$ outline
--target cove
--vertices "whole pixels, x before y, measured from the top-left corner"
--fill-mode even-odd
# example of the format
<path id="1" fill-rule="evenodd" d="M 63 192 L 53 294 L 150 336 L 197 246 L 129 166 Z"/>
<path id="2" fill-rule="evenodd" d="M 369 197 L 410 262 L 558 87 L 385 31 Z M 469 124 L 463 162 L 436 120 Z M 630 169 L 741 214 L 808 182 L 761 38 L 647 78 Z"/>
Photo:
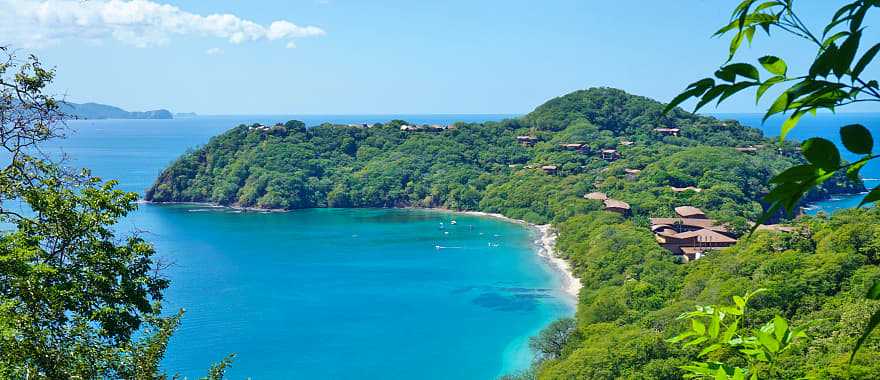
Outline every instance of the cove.
<path id="1" fill-rule="evenodd" d="M 357 378 L 486 379 L 528 367 L 531 356 L 526 339 L 554 320 L 573 313 L 570 302 L 560 290 L 560 279 L 534 251 L 535 232 L 525 226 L 491 218 L 421 210 L 320 209 L 278 213 L 243 212 L 230 209 L 188 205 L 145 205 L 127 222 L 144 229 L 149 240 L 155 243 L 173 284 L 167 293 L 166 310 L 187 309 L 181 328 L 173 338 L 164 364 L 167 370 L 193 378 L 202 375 L 208 364 L 234 352 L 237 356 L 229 378 Z"/>

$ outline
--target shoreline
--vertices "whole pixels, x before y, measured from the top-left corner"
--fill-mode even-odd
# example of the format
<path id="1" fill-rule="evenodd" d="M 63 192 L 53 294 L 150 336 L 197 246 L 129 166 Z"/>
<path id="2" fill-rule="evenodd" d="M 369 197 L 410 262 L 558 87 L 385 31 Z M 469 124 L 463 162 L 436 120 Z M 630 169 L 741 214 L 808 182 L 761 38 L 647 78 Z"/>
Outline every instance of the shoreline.
<path id="1" fill-rule="evenodd" d="M 508 217 L 501 214 L 478 211 L 459 211 L 440 208 L 399 207 L 390 209 L 403 209 L 438 212 L 443 212 L 474 216 L 495 218 L 508 222 L 523 225 L 535 231 L 539 238 L 532 242 L 536 247 L 535 253 L 556 273 L 561 281 L 559 289 L 573 305 L 577 305 L 580 290 L 583 286 L 580 280 L 575 276 L 570 263 L 566 260 L 557 256 L 555 250 L 557 235 L 550 224 L 538 225 L 521 220 Z M 205 202 L 156 202 L 141 200 L 136 201 L 140 204 L 169 205 L 190 205 L 217 208 L 223 208 L 253 212 L 288 212 L 296 210 L 270 209 L 247 207 L 226 206 Z"/>
<path id="2" fill-rule="evenodd" d="M 447 211 L 467 215 L 496 218 L 509 222 L 524 225 L 532 229 L 538 234 L 539 238 L 533 242 L 537 247 L 536 254 L 548 264 L 553 271 L 557 273 L 561 281 L 561 285 L 560 290 L 576 305 L 579 298 L 579 292 L 583 286 L 579 278 L 575 276 L 571 265 L 568 261 L 558 256 L 555 250 L 555 246 L 557 234 L 550 224 L 538 225 L 521 220 L 510 218 L 501 214 L 476 211 L 460 211 L 444 210 Z"/>

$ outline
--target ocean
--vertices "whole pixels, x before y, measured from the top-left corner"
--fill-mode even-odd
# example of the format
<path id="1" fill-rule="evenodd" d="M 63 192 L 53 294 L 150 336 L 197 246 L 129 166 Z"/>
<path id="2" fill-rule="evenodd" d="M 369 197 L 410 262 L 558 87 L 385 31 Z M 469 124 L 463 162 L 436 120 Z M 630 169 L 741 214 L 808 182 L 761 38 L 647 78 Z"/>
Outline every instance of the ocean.
<path id="1" fill-rule="evenodd" d="M 837 144 L 843 158 L 850 161 L 856 161 L 859 157 L 845 150 L 840 141 L 839 128 L 851 124 L 861 124 L 870 130 L 875 141 L 875 152 L 880 151 L 880 113 L 821 113 L 814 116 L 808 115 L 803 117 L 798 125 L 788 134 L 787 139 L 803 141 L 811 137 L 822 137 L 830 140 Z M 725 119 L 734 119 L 739 121 L 743 124 L 761 129 L 768 136 L 779 136 L 781 125 L 785 118 L 780 115 L 775 115 L 762 124 L 763 114 L 715 114 L 714 116 Z M 818 202 L 808 207 L 805 212 L 812 215 L 822 212 L 831 214 L 837 210 L 856 207 L 861 201 L 865 194 L 836 196 L 830 200 Z M 861 171 L 866 187 L 870 189 L 880 185 L 880 160 L 872 160 Z"/>
<path id="2" fill-rule="evenodd" d="M 232 379 L 363 379 L 489 379 L 528 367 L 532 358 L 527 339 L 555 319 L 574 315 L 573 301 L 560 291 L 561 279 L 536 253 L 535 232 L 524 226 L 492 218 L 419 210 L 306 210 L 283 213 L 240 212 L 228 209 L 190 205 L 142 205 L 119 225 L 120 234 L 139 233 L 155 245 L 171 283 L 164 305 L 169 314 L 183 307 L 186 311 L 181 327 L 171 340 L 163 368 L 194 379 L 204 375 L 210 364 L 233 352 L 237 355 L 228 375 Z M 119 180 L 121 189 L 143 193 L 163 168 L 184 152 L 241 123 L 274 123 L 296 118 L 312 125 L 327 121 L 338 123 L 368 123 L 400 118 L 416 123 L 499 120 L 508 115 L 459 115 L 441 116 L 395 115 L 391 116 L 263 116 L 201 117 L 166 120 L 89 120 L 68 122 L 68 138 L 52 142 L 45 151 L 66 155 L 69 167 L 90 167 L 94 175 Z"/>
<path id="3" fill-rule="evenodd" d="M 307 210 L 284 213 L 241 212 L 229 209 L 189 205 L 143 205 L 119 225 L 120 234 L 138 233 L 155 244 L 171 282 L 165 302 L 166 312 L 187 309 L 181 328 L 172 339 L 163 367 L 193 379 L 204 375 L 209 366 L 231 352 L 237 355 L 228 378 L 274 379 L 278 378 L 489 379 L 528 367 L 531 357 L 526 341 L 554 319 L 574 315 L 571 301 L 560 291 L 561 279 L 535 252 L 535 233 L 524 226 L 484 217 L 418 210 Z M 416 123 L 499 120 L 516 115 L 448 115 L 274 116 L 204 116 L 166 120 L 89 120 L 68 122 L 68 137 L 45 146 L 48 153 L 67 155 L 67 166 L 91 168 L 96 176 L 119 180 L 121 189 L 142 193 L 165 167 L 182 153 L 207 142 L 209 138 L 242 123 L 275 123 L 297 118 L 312 126 L 321 123 L 369 123 L 400 119 Z M 863 123 L 880 137 L 880 114 L 840 114 L 806 117 L 790 136 L 796 139 L 817 135 L 837 141 L 837 128 L 850 123 Z M 770 136 L 778 134 L 780 119 L 775 117 L 762 125 L 758 114 L 721 114 L 764 130 Z M 841 198 L 817 204 L 809 212 L 830 211 L 857 204 L 861 196 Z M 862 171 L 870 188 L 880 177 L 880 166 L 876 161 Z"/>

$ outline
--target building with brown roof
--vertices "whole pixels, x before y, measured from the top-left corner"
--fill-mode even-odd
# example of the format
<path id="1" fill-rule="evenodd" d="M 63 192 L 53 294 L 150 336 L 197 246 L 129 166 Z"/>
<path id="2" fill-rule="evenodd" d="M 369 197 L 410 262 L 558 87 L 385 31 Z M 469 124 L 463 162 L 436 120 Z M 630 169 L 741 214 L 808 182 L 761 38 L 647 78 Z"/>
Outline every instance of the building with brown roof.
<path id="1" fill-rule="evenodd" d="M 654 131 L 665 135 L 672 136 L 676 136 L 680 133 L 680 129 L 678 128 L 656 128 L 652 130 Z"/>
<path id="2" fill-rule="evenodd" d="M 557 166 L 553 165 L 546 165 L 541 167 L 541 168 L 546 174 L 550 174 L 552 175 L 557 173 Z"/>
<path id="3" fill-rule="evenodd" d="M 680 256 L 682 261 L 686 262 L 698 259 L 708 250 L 716 250 L 726 248 L 735 244 L 737 240 L 723 234 L 707 229 L 698 229 L 700 230 L 688 231 L 670 235 L 667 231 L 662 231 L 654 235 L 660 245 L 670 251 L 675 255 Z"/>
<path id="4" fill-rule="evenodd" d="M 539 141 L 538 138 L 530 136 L 517 136 L 517 142 L 524 146 L 529 147 L 533 146 Z"/>
<path id="5" fill-rule="evenodd" d="M 631 210 L 631 206 L 627 203 L 622 201 L 611 199 L 605 199 L 603 202 L 605 211 L 615 212 L 619 213 L 623 215 L 627 215 Z"/>
<path id="6" fill-rule="evenodd" d="M 608 197 L 605 193 L 599 192 L 590 192 L 592 193 L 585 194 L 584 197 L 585 199 L 596 200 L 600 200 L 604 201 L 604 200 L 608 199 Z"/>
<path id="7" fill-rule="evenodd" d="M 620 155 L 618 151 L 614 149 L 604 149 L 600 151 L 600 156 L 602 160 L 609 161 L 609 162 L 614 161 L 620 158 Z"/>
<path id="8" fill-rule="evenodd" d="M 707 219 L 707 218 L 704 212 L 698 208 L 691 206 L 679 206 L 674 209 L 677 215 L 682 218 Z"/>

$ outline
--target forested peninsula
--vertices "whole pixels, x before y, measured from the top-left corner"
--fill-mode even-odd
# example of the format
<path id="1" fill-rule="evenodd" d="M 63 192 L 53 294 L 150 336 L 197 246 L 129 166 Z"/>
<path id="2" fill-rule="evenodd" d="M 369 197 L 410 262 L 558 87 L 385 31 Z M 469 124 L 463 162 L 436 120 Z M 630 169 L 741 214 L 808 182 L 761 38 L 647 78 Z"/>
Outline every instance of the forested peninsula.
<path id="1" fill-rule="evenodd" d="M 761 198 L 770 191 L 769 178 L 803 161 L 797 144 L 764 137 L 759 130 L 728 121 L 696 115 L 677 109 L 664 116 L 662 103 L 614 89 L 597 87 L 554 98 L 521 118 L 496 122 L 421 127 L 399 120 L 373 125 L 322 125 L 309 128 L 297 120 L 276 126 L 240 125 L 182 156 L 168 167 L 145 194 L 151 202 L 208 202 L 227 206 L 281 209 L 324 207 L 434 207 L 491 212 L 535 223 L 553 223 L 559 232 L 558 253 L 570 261 L 583 284 L 574 327 L 554 349 L 542 351 L 533 369 L 518 378 L 636 379 L 678 379 L 684 374 L 680 367 L 696 360 L 700 349 L 671 344 L 666 341 L 690 326 L 676 317 L 700 304 L 730 303 L 731 297 L 766 287 L 751 303 L 744 327 L 759 326 L 779 314 L 795 324 L 808 325 L 807 337 L 777 360 L 787 379 L 819 373 L 822 378 L 866 378 L 880 370 L 880 342 L 870 337 L 852 366 L 846 367 L 850 351 L 872 309 L 862 296 L 880 273 L 880 214 L 876 209 L 845 211 L 833 217 L 776 218 L 791 228 L 757 232 L 728 249 L 707 252 L 701 259 L 682 265 L 654 239 L 649 218 L 675 217 L 677 206 L 693 206 L 725 226 L 730 234 L 740 237 L 763 212 Z M 839 176 L 829 180 L 805 199 L 811 202 L 833 194 L 865 191 L 863 184 Z M 610 204 L 590 195 L 598 193 L 626 204 L 626 210 L 608 210 Z M 712 353 L 714 360 L 730 359 L 736 355 L 722 350 Z"/>

